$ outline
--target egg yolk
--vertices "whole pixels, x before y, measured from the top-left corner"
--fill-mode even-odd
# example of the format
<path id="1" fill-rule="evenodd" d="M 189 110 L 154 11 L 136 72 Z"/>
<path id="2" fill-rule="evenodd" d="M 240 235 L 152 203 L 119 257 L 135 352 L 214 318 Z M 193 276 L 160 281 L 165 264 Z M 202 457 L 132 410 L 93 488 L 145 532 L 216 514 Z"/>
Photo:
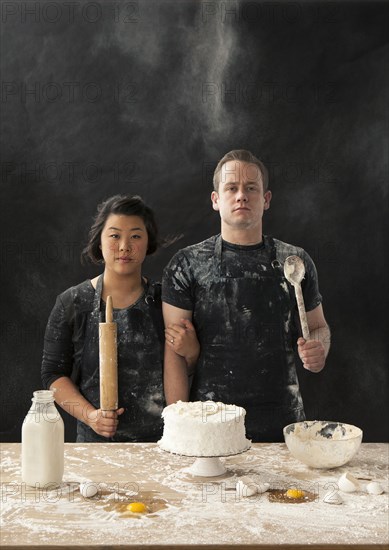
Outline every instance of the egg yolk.
<path id="1" fill-rule="evenodd" d="M 143 513 L 147 511 L 147 508 L 145 504 L 141 502 L 133 502 L 127 505 L 127 510 L 134 513 Z"/>
<path id="2" fill-rule="evenodd" d="M 304 491 L 297 489 L 289 489 L 286 491 L 286 495 L 288 498 L 295 499 L 300 499 L 304 497 L 305 495 Z"/>

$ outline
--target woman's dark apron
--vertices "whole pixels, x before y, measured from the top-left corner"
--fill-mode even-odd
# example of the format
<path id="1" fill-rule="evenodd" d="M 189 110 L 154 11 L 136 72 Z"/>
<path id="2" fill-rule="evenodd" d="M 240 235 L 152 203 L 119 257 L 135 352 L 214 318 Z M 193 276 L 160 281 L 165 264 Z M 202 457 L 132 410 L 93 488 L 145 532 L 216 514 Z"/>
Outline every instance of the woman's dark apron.
<path id="1" fill-rule="evenodd" d="M 99 435 L 81 421 L 77 422 L 77 442 L 110 441 L 157 441 L 161 434 L 162 422 L 160 417 L 163 406 L 162 375 L 162 355 L 163 323 L 160 303 L 154 303 L 154 295 L 146 286 L 145 294 L 139 299 L 145 302 L 143 309 L 132 306 L 122 310 L 114 310 L 114 320 L 117 324 L 119 396 L 119 407 L 124 407 L 125 411 L 119 418 L 118 430 L 113 438 L 108 439 Z M 86 326 L 79 381 L 80 392 L 95 408 L 99 408 L 99 323 L 105 321 L 105 312 L 100 305 L 103 286 L 103 274 L 98 278 L 93 303 L 93 308 L 89 315 Z"/>
<path id="2" fill-rule="evenodd" d="M 210 275 L 209 284 L 197 289 L 194 319 L 201 346 L 201 353 L 191 388 L 191 400 L 211 400 L 243 406 L 247 410 L 246 423 L 246 434 L 255 441 L 283 441 L 282 428 L 289 423 L 305 419 L 302 401 L 298 387 L 293 345 L 296 338 L 292 325 L 295 306 L 293 292 L 284 277 L 282 265 L 277 261 L 275 244 L 271 237 L 265 237 L 265 246 L 270 248 L 270 258 L 257 266 L 254 273 L 245 272 L 242 278 L 242 267 L 225 264 L 225 254 L 222 250 L 222 240 L 220 236 L 215 241 L 213 271 Z"/>

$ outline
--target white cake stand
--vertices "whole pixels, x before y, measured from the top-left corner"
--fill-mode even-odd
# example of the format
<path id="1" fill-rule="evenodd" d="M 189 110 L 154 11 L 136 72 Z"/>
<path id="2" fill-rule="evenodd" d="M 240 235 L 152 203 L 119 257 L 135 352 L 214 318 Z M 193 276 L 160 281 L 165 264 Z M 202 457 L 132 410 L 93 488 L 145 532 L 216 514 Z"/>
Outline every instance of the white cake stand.
<path id="1" fill-rule="evenodd" d="M 196 458 L 194 462 L 187 470 L 188 473 L 194 476 L 205 477 L 217 477 L 224 474 L 228 471 L 222 462 L 221 462 L 219 457 L 224 457 L 233 456 L 244 453 L 249 450 L 251 446 L 249 446 L 236 453 L 228 454 L 223 454 L 215 456 L 196 456 L 187 454 L 179 453 L 174 453 L 174 451 L 168 451 L 160 447 L 163 451 L 169 452 L 182 456 L 186 456 Z"/>
<path id="2" fill-rule="evenodd" d="M 208 477 L 216 477 L 225 474 L 227 471 L 225 465 L 221 462 L 219 457 L 197 457 L 195 461 L 187 471 L 193 476 Z"/>

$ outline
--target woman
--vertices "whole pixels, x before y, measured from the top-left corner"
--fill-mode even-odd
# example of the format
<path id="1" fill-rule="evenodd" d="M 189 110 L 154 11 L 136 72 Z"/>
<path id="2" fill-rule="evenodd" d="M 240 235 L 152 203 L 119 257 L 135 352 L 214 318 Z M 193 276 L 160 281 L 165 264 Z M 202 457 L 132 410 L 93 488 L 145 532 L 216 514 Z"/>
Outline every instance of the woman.
<path id="1" fill-rule="evenodd" d="M 77 442 L 110 441 L 155 441 L 161 436 L 161 413 L 163 406 L 162 369 L 164 334 L 160 293 L 160 284 L 141 276 L 142 265 L 146 255 L 151 254 L 157 249 L 157 228 L 152 210 L 137 196 L 125 196 L 115 195 L 99 205 L 96 217 L 89 234 L 89 241 L 83 252 L 93 263 L 104 263 L 104 272 L 99 276 L 70 288 L 59 296 L 49 318 L 45 335 L 42 368 L 42 379 L 45 387 L 55 390 L 55 400 L 65 410 L 77 419 Z M 117 324 L 119 409 L 111 412 L 102 412 L 99 408 L 99 322 L 105 322 L 105 301 L 108 295 L 112 296 L 114 311 L 114 320 Z M 185 358 L 188 368 L 192 367 L 198 356 L 199 346 L 193 326 L 190 322 L 183 320 L 183 324 L 170 327 L 166 330 L 166 337 L 177 353 Z"/>

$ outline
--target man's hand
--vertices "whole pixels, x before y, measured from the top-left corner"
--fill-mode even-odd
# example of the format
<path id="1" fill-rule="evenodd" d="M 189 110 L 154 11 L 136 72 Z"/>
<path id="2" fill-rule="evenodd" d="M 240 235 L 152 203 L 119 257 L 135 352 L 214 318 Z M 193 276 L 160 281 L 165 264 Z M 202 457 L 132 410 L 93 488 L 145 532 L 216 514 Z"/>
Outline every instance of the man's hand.
<path id="1" fill-rule="evenodd" d="M 304 338 L 300 337 L 297 342 L 298 346 L 298 353 L 303 363 L 304 368 L 312 372 L 316 373 L 320 372 L 324 368 L 326 355 L 324 346 L 321 341 L 309 339 L 307 342 Z"/>
<path id="2" fill-rule="evenodd" d="M 116 411 L 102 411 L 101 409 L 97 409 L 94 411 L 87 413 L 87 418 L 83 421 L 90 427 L 98 434 L 104 437 L 108 438 L 113 437 L 116 432 L 117 427 L 118 423 L 118 417 L 124 412 L 124 408 L 121 408 Z"/>

